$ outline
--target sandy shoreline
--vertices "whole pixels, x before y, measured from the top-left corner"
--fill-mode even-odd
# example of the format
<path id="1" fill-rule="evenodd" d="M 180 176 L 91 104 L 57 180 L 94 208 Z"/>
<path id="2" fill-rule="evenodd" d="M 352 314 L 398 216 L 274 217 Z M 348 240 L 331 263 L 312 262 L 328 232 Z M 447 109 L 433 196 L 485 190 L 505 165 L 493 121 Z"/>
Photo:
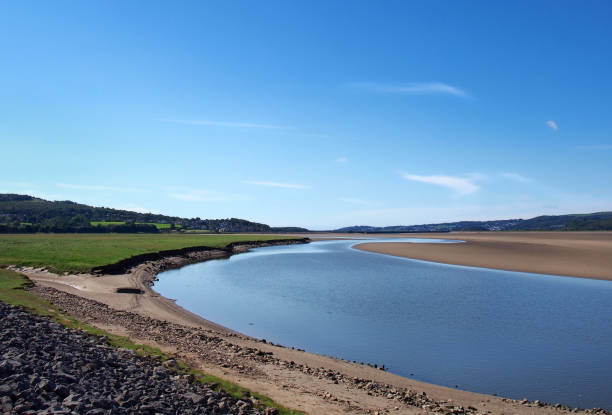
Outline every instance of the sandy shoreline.
<path id="1" fill-rule="evenodd" d="M 214 258 L 227 257 L 229 252 L 222 250 L 209 250 L 140 264 L 121 275 L 56 275 L 40 269 L 18 269 L 36 283 L 38 293 L 84 321 L 114 333 L 124 335 L 136 341 L 156 346 L 173 353 L 206 371 L 268 396 L 283 405 L 312 414 L 373 413 L 419 414 L 432 412 L 445 413 L 462 413 L 479 414 L 492 413 L 535 414 L 555 414 L 571 412 L 569 408 L 558 408 L 453 389 L 417 381 L 365 366 L 342 360 L 269 344 L 240 334 L 193 314 L 155 292 L 151 287 L 158 273 L 164 270 Z M 143 294 L 117 293 L 117 288 L 129 288 L 141 290 Z M 208 337 L 216 339 L 204 347 L 196 340 Z M 242 246 L 237 251 L 247 250 L 250 246 Z M 249 355 L 245 350 L 257 351 Z M 171 336 L 175 332 L 183 334 Z"/>
<path id="2" fill-rule="evenodd" d="M 459 244 L 370 243 L 359 244 L 354 247 L 365 251 L 442 263 L 516 271 L 554 275 L 608 280 L 612 280 L 612 232 L 491 232 L 487 233 L 455 232 L 442 234 L 395 234 L 391 237 L 433 238 L 442 239 L 458 239 L 467 242 Z"/>
<path id="3" fill-rule="evenodd" d="M 23 274 L 40 285 L 56 289 L 88 299 L 102 302 L 117 310 L 141 313 L 155 319 L 164 320 L 195 327 L 201 327 L 227 333 L 237 333 L 231 329 L 205 319 L 177 305 L 174 300 L 162 296 L 153 289 L 158 274 L 167 270 L 179 268 L 187 265 L 214 259 L 227 258 L 232 255 L 248 251 L 252 247 L 259 247 L 297 243 L 305 243 L 294 240 L 288 240 L 279 242 L 270 241 L 264 243 L 235 245 L 230 251 L 223 249 L 206 249 L 186 252 L 180 255 L 173 255 L 164 256 L 160 259 L 145 261 L 129 268 L 124 273 L 112 274 L 88 274 L 58 275 L 41 268 L 22 267 L 13 269 Z M 118 293 L 119 288 L 140 291 L 140 294 Z"/>

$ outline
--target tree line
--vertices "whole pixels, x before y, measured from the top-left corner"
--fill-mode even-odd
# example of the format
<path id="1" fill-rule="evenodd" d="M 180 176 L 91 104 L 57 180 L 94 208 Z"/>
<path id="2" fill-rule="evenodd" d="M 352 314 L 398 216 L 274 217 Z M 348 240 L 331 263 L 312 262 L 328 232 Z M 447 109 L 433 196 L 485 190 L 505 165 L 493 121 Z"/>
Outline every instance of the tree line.
<path id="1" fill-rule="evenodd" d="M 129 233 L 136 232 L 157 233 L 161 231 L 153 223 L 169 224 L 171 228 L 177 228 L 199 230 L 205 230 L 215 232 L 272 232 L 268 225 L 235 218 L 225 219 L 214 219 L 186 218 L 150 213 L 144 213 L 101 207 L 95 207 L 68 201 L 50 201 L 26 195 L 10 194 L 0 194 L 0 233 L 66 232 L 104 233 L 111 232 L 118 232 Z M 107 224 L 95 226 L 91 222 L 126 222 L 123 224 Z"/>

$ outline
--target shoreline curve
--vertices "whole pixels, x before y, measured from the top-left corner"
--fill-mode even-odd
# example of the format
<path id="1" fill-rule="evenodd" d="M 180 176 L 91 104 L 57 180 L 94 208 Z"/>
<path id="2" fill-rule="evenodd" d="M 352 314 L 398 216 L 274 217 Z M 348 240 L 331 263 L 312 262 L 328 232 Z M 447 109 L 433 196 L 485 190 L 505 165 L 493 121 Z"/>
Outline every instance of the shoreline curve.
<path id="1" fill-rule="evenodd" d="M 133 266 L 121 274 L 101 274 L 57 275 L 40 268 L 11 268 L 25 275 L 40 286 L 66 293 L 62 301 L 71 302 L 70 297 L 79 297 L 92 303 L 104 304 L 112 309 L 138 314 L 162 322 L 215 332 L 234 342 L 257 348 L 287 361 L 306 366 L 325 368 L 334 378 L 340 371 L 357 380 L 357 389 L 350 394 L 351 401 L 359 404 L 360 410 L 373 411 L 379 404 L 388 402 L 388 396 L 370 392 L 380 388 L 387 390 L 416 390 L 432 404 L 432 408 L 443 406 L 445 401 L 451 400 L 464 408 L 486 408 L 496 413 L 511 411 L 518 414 L 570 412 L 570 407 L 555 408 L 550 405 L 510 399 L 451 388 L 415 380 L 335 358 L 287 348 L 250 337 L 205 319 L 179 306 L 172 300 L 162 296 L 152 288 L 159 272 L 213 259 L 225 258 L 256 247 L 294 243 L 308 243 L 308 240 L 285 240 L 276 242 L 242 244 L 226 249 L 209 249 L 195 250 L 149 260 Z M 232 374 L 226 367 L 204 366 L 208 371 L 236 382 L 243 382 L 246 387 L 264 392 L 280 403 L 290 403 L 303 393 L 304 385 L 299 386 L 299 391 L 287 396 L 285 385 L 269 384 L 269 378 L 252 380 Z M 317 414 L 325 407 L 325 413 L 346 413 L 346 408 L 334 408 L 327 405 L 333 401 L 326 393 L 321 404 L 305 398 L 299 400 L 303 405 L 301 409 Z M 130 337 L 130 328 L 110 325 L 101 321 L 101 327 Z M 95 317 L 87 315 L 87 310 L 80 311 L 78 304 L 72 304 L 73 311 L 88 319 L 90 324 L 96 324 Z M 144 294 L 118 293 L 119 288 L 141 289 Z M 363 387 L 366 383 L 374 385 L 370 391 Z M 325 384 L 331 390 L 334 386 L 323 378 Z M 363 397 L 356 397 L 362 392 L 368 393 Z M 419 407 L 414 413 L 419 413 L 424 409 Z M 401 410 L 396 413 L 412 413 Z M 361 381 L 366 382 L 359 387 Z M 143 340 L 137 337 L 133 340 Z"/>

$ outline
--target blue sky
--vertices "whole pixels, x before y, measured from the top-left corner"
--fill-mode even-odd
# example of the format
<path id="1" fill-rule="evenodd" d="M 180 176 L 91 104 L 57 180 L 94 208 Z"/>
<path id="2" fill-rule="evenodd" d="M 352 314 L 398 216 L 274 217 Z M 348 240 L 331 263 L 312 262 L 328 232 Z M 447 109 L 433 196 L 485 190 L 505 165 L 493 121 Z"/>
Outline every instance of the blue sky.
<path id="1" fill-rule="evenodd" d="M 0 4 L 0 149 L 0 192 L 26 193 L 54 200 L 72 200 L 95 205 L 201 218 L 239 217 L 279 226 L 290 225 L 321 229 L 357 224 L 384 225 L 412 224 L 469 219 L 495 219 L 612 210 L 612 76 L 612 3 L 605 1 L 519 1 L 335 2 L 323 1 L 41 2 L 13 1 Z"/>

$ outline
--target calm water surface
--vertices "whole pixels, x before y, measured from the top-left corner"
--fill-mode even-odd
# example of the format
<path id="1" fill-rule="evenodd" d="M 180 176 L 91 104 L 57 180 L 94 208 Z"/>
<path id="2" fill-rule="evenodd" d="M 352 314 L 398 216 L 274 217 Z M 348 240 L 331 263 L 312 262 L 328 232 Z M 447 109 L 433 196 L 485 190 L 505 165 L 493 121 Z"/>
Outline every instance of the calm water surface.
<path id="1" fill-rule="evenodd" d="M 260 248 L 222 260 L 214 260 L 161 273 L 154 288 L 164 296 L 176 299 L 178 304 L 210 320 L 252 336 L 317 353 L 352 360 L 384 364 L 394 373 L 437 384 L 478 392 L 585 407 L 612 408 L 612 282 L 436 264 L 358 251 L 351 248 L 355 241 L 333 240 L 301 245 Z"/>

